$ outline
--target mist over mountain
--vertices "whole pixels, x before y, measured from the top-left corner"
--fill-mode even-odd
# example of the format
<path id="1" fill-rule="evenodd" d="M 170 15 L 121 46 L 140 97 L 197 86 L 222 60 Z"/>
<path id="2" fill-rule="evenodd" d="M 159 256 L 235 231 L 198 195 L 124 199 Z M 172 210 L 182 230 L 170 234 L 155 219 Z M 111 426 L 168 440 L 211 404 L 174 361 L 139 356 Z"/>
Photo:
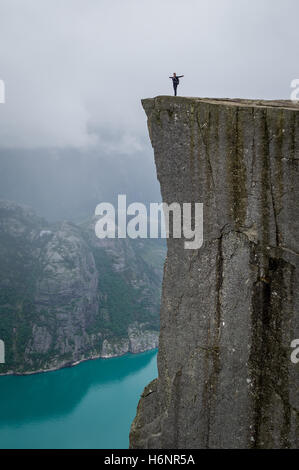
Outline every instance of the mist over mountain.
<path id="1" fill-rule="evenodd" d="M 86 149 L 63 148 L 17 149 L 0 149 L 0 235 L 1 243 L 0 310 L 1 320 L 0 337 L 5 340 L 7 351 L 7 362 L 0 372 L 22 372 L 61 367 L 70 363 L 96 356 L 110 357 L 128 352 L 139 352 L 156 347 L 159 327 L 160 293 L 165 246 L 165 240 L 98 240 L 94 233 L 95 221 L 93 217 L 96 206 L 102 202 L 111 202 L 117 209 L 117 200 L 119 193 L 127 195 L 127 204 L 134 202 L 150 203 L 160 201 L 160 192 L 151 155 L 147 150 L 115 155 L 111 149 L 102 146 Z"/>
<path id="2" fill-rule="evenodd" d="M 117 205 L 117 194 L 126 194 L 128 203 L 133 202 L 159 202 L 161 197 L 152 157 L 148 150 L 137 152 L 130 155 L 111 155 L 98 148 L 84 150 L 68 148 L 64 149 L 0 149 L 0 198 L 31 206 L 40 215 L 51 221 L 64 220 L 80 221 L 93 215 L 96 205 L 102 202 L 110 202 Z"/>

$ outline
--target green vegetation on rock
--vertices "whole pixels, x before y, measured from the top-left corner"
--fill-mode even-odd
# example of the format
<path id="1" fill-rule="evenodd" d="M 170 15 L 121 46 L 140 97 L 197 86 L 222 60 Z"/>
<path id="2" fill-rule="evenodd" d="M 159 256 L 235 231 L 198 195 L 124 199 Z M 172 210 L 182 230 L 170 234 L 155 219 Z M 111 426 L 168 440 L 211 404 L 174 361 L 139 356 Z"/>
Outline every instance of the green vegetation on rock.
<path id="1" fill-rule="evenodd" d="M 66 222 L 50 225 L 27 208 L 8 202 L 0 202 L 0 338 L 5 342 L 6 360 L 0 367 L 0 373 L 24 373 L 61 367 L 93 357 L 111 357 L 130 352 L 140 352 L 157 347 L 162 269 L 165 252 L 164 242 L 153 243 L 149 240 L 99 240 L 94 233 L 94 221 L 79 225 Z"/>

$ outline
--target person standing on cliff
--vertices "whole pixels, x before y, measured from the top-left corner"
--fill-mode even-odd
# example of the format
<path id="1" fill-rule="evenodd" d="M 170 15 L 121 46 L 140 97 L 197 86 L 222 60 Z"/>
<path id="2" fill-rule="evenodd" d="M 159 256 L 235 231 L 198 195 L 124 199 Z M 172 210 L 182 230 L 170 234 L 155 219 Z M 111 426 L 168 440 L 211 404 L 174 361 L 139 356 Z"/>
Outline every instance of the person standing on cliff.
<path id="1" fill-rule="evenodd" d="M 172 79 L 173 83 L 174 92 L 174 96 L 177 96 L 177 87 L 179 84 L 179 78 L 185 77 L 183 76 L 185 75 L 177 76 L 176 73 L 173 73 L 173 76 L 168 78 Z"/>

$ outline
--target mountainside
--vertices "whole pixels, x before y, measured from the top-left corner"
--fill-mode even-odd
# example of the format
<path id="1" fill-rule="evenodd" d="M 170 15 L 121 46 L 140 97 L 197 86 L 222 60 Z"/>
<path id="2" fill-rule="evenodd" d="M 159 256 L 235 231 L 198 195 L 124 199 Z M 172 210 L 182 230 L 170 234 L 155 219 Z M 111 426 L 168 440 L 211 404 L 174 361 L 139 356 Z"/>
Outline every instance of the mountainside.
<path id="1" fill-rule="evenodd" d="M 164 247 L 162 243 L 148 240 L 98 240 L 94 233 L 95 221 L 79 225 L 66 222 L 51 225 L 37 216 L 28 208 L 4 201 L 0 205 L 0 337 L 5 343 L 6 362 L 0 365 L 0 373 L 24 373 L 60 367 L 93 357 L 111 357 L 130 352 L 136 353 L 157 347 L 161 278 Z M 153 265 L 148 261 L 149 256 L 160 261 Z"/>
<path id="2" fill-rule="evenodd" d="M 163 282 L 158 363 L 159 377 L 146 387 L 139 403 L 136 417 L 131 427 L 130 444 L 133 448 L 297 448 L 299 444 L 299 367 L 291 362 L 291 342 L 299 336 L 298 242 L 299 224 L 299 183 L 298 172 L 299 150 L 299 106 L 287 101 L 214 100 L 210 99 L 160 97 L 143 100 L 163 199 L 167 203 L 200 202 L 204 204 L 204 246 L 198 250 L 185 250 L 183 239 L 169 239 Z"/>

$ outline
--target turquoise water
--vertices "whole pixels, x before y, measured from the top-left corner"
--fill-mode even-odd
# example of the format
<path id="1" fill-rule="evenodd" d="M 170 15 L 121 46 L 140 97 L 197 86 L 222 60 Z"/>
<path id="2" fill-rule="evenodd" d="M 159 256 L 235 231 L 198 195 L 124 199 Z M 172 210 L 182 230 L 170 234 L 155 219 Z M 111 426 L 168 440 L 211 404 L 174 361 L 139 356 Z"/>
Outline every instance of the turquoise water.
<path id="1" fill-rule="evenodd" d="M 0 377 L 0 448 L 110 448 L 128 448 L 129 429 L 136 412 L 138 400 L 145 386 L 157 376 L 156 351 L 135 355 L 130 355 L 106 360 L 100 359 L 83 363 L 75 367 L 62 369 L 58 371 L 28 376 L 8 376 Z"/>

